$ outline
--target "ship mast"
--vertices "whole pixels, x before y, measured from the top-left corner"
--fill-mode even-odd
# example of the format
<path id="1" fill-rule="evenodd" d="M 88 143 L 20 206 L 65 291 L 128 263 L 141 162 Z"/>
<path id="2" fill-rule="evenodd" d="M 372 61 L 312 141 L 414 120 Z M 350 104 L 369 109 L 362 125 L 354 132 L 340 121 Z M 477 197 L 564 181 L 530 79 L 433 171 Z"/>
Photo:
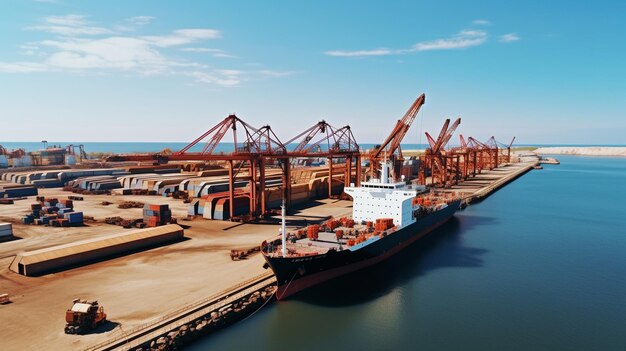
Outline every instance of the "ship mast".
<path id="1" fill-rule="evenodd" d="M 281 230 L 282 250 L 282 256 L 285 257 L 287 256 L 286 239 L 286 211 L 285 200 L 284 197 L 282 202 L 281 209 Z"/>

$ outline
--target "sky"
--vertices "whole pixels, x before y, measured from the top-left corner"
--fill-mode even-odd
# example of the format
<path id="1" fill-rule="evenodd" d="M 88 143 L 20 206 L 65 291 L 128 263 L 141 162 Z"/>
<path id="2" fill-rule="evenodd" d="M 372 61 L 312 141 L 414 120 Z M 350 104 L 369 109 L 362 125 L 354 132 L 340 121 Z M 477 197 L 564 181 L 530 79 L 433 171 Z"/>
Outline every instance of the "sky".
<path id="1" fill-rule="evenodd" d="M 484 141 L 492 135 L 505 144 L 514 136 L 519 144 L 626 144 L 626 2 L 606 1 L 339 1 L 136 1 L 0 0 L 0 141 L 191 141 L 233 112 L 254 127 L 269 125 L 284 142 L 322 119 L 338 127 L 349 124 L 360 143 L 381 143 L 419 94 L 426 93 L 426 101 L 404 143 L 425 143 L 424 131 L 437 134 L 445 118 L 463 118 L 458 132 Z"/>

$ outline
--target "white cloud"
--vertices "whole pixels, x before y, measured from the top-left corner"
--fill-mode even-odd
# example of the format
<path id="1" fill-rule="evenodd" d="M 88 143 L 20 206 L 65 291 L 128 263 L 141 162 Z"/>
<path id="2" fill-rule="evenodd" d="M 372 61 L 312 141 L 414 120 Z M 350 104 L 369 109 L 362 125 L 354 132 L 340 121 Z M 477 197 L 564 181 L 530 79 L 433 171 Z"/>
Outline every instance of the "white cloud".
<path id="1" fill-rule="evenodd" d="M 220 31 L 213 29 L 180 29 L 174 31 L 172 35 L 164 36 L 146 36 L 141 38 L 151 42 L 154 45 L 161 47 L 179 46 L 202 40 L 211 39 L 216 39 L 221 37 Z"/>
<path id="2" fill-rule="evenodd" d="M 218 58 L 238 58 L 237 56 L 229 54 L 222 52 L 217 52 L 219 53 L 215 53 L 211 56 Z"/>
<path id="3" fill-rule="evenodd" d="M 242 71 L 237 70 L 219 69 L 220 70 L 216 70 L 216 72 L 222 75 L 227 76 L 238 76 L 242 74 Z"/>
<path id="4" fill-rule="evenodd" d="M 145 25 L 149 23 L 155 19 L 155 17 L 149 16 L 133 16 L 135 17 L 128 18 L 127 21 L 135 25 Z"/>
<path id="5" fill-rule="evenodd" d="M 183 51 L 192 52 L 206 52 L 213 53 L 222 52 L 224 51 L 220 49 L 208 48 L 204 48 L 200 47 L 198 48 L 192 47 L 188 47 L 190 48 L 184 48 L 180 49 Z"/>
<path id="6" fill-rule="evenodd" d="M 521 38 L 515 33 L 509 33 L 499 37 L 499 41 L 503 43 L 508 43 L 520 40 Z"/>
<path id="7" fill-rule="evenodd" d="M 238 86 L 243 80 L 250 80 L 256 77 L 277 77 L 289 74 L 276 71 L 266 71 L 262 72 L 227 68 L 214 69 L 201 61 L 197 62 L 183 57 L 170 55 L 172 49 L 177 49 L 183 52 L 207 52 L 213 57 L 229 58 L 234 56 L 221 49 L 197 47 L 179 48 L 183 46 L 221 38 L 221 33 L 218 29 L 200 28 L 177 29 L 166 35 L 130 35 L 121 33 L 135 30 L 136 26 L 149 24 L 155 18 L 150 16 L 137 16 L 126 19 L 112 29 L 93 25 L 85 15 L 71 14 L 63 16 L 49 16 L 42 19 L 41 24 L 27 29 L 43 31 L 52 35 L 49 39 L 33 42 L 27 42 L 20 45 L 20 53 L 29 57 L 34 61 L 0 62 L 0 72 L 15 73 L 42 72 L 46 71 L 90 73 L 102 74 L 118 72 L 126 72 L 144 75 L 181 75 L 191 77 L 197 82 L 214 84 L 226 87 Z"/>
<path id="8" fill-rule="evenodd" d="M 81 26 L 87 24 L 86 17 L 82 15 L 72 14 L 62 16 L 53 16 L 45 17 L 44 20 L 46 22 L 52 24 L 68 26 Z"/>
<path id="9" fill-rule="evenodd" d="M 324 52 L 325 54 L 330 56 L 345 57 L 349 57 L 372 56 L 380 56 L 393 54 L 391 50 L 385 49 L 375 49 L 373 50 L 369 50 L 347 51 L 337 50 Z"/>
<path id="10" fill-rule="evenodd" d="M 42 41 L 42 45 L 59 49 L 47 58 L 46 63 L 54 67 L 79 70 L 90 69 L 113 69 L 128 70 L 135 69 L 140 72 L 153 72 L 163 70 L 172 64 L 162 54 L 150 46 L 148 42 L 137 38 L 127 37 L 111 37 L 97 40 L 79 39 L 69 39 L 62 41 L 56 41 L 50 40 Z"/>
<path id="11" fill-rule="evenodd" d="M 215 84 L 226 87 L 231 87 L 238 86 L 242 81 L 235 75 L 227 76 L 223 76 L 219 74 L 219 72 L 210 73 L 198 71 L 194 71 L 190 72 L 185 73 L 194 78 L 198 82 Z"/>
<path id="12" fill-rule="evenodd" d="M 11 73 L 21 73 L 36 72 L 40 72 L 47 71 L 48 67 L 43 64 L 32 62 L 0 62 L 0 72 Z"/>
<path id="13" fill-rule="evenodd" d="M 212 48 L 194 47 L 189 47 L 187 48 L 181 48 L 180 50 L 182 51 L 200 53 L 210 53 L 212 57 L 221 58 L 237 58 L 237 56 L 232 55 L 226 52 L 225 50 Z"/>
<path id="14" fill-rule="evenodd" d="M 483 44 L 488 38 L 487 32 L 482 30 L 462 30 L 457 34 L 449 38 L 439 39 L 431 41 L 418 42 L 408 49 L 401 49 L 393 50 L 384 48 L 371 50 L 343 51 L 342 50 L 328 51 L 324 53 L 329 56 L 350 57 L 377 56 L 405 54 L 424 51 L 462 49 Z"/>
<path id="15" fill-rule="evenodd" d="M 279 77 L 286 76 L 293 74 L 294 72 L 287 71 L 283 71 L 265 70 L 259 70 L 258 73 L 265 76 Z"/>
<path id="16" fill-rule="evenodd" d="M 120 32 L 131 32 L 137 30 L 138 27 L 146 25 L 157 18 L 150 16 L 136 16 L 125 19 L 122 23 L 114 26 L 115 31 Z"/>
<path id="17" fill-rule="evenodd" d="M 27 43 L 20 45 L 20 50 L 21 48 L 20 54 L 28 56 L 40 56 L 45 55 L 42 51 L 41 53 L 39 46 L 35 43 Z"/>
<path id="18" fill-rule="evenodd" d="M 462 49 L 483 44 L 487 39 L 487 33 L 483 31 L 473 30 L 462 30 L 460 33 L 453 37 L 445 39 L 440 39 L 428 42 L 421 42 L 414 45 L 411 51 L 449 50 Z"/>
<path id="19" fill-rule="evenodd" d="M 65 16 L 50 16 L 43 19 L 44 24 L 30 27 L 26 29 L 37 30 L 67 36 L 92 35 L 112 34 L 112 31 L 106 28 L 93 26 L 86 20 L 86 16 L 74 14 L 70 14 Z"/>
<path id="20" fill-rule="evenodd" d="M 482 19 L 478 19 L 471 22 L 475 25 L 489 25 L 490 23 L 490 21 Z"/>
<path id="21" fill-rule="evenodd" d="M 87 27 L 89 26 L 81 27 L 58 26 L 48 25 L 43 26 L 38 26 L 30 27 L 30 29 L 39 30 L 62 35 L 68 36 L 89 35 L 96 35 L 109 34 L 113 32 L 108 29 L 100 27 Z"/>

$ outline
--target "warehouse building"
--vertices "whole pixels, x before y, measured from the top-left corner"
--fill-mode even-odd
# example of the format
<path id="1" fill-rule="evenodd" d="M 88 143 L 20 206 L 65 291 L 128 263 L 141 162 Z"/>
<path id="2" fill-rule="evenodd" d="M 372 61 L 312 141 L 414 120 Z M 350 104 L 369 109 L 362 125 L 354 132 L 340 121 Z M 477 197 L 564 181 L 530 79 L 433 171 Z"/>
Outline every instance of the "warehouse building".
<path id="1" fill-rule="evenodd" d="M 154 228 L 129 231 L 111 235 L 106 237 L 89 239 L 76 242 L 18 254 L 11 263 L 10 269 L 15 272 L 27 276 L 35 276 L 50 272 L 59 271 L 137 250 L 151 248 L 169 242 L 180 240 L 184 238 L 183 228 L 178 225 L 171 224 Z"/>

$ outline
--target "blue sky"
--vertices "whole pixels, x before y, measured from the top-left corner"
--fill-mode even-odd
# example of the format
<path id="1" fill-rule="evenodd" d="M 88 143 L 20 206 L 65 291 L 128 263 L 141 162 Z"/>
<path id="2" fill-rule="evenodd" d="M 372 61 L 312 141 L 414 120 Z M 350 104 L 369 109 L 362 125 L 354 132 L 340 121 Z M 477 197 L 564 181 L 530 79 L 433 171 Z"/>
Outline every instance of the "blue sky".
<path id="1" fill-rule="evenodd" d="M 307 1 L 129 1 L 9 0 L 0 2 L 0 140 L 13 141 L 61 140 L 68 141 L 190 141 L 232 112 L 256 127 L 269 124 L 284 141 L 323 118 L 335 126 L 349 124 L 360 143 L 380 143 L 416 97 L 425 91 L 426 102 L 405 142 L 425 142 L 423 131 L 437 132 L 445 118 L 463 117 L 459 132 L 483 141 L 493 135 L 503 143 L 515 135 L 518 143 L 626 144 L 626 125 L 626 4 L 613 1 L 578 2 L 566 1 Z"/>

